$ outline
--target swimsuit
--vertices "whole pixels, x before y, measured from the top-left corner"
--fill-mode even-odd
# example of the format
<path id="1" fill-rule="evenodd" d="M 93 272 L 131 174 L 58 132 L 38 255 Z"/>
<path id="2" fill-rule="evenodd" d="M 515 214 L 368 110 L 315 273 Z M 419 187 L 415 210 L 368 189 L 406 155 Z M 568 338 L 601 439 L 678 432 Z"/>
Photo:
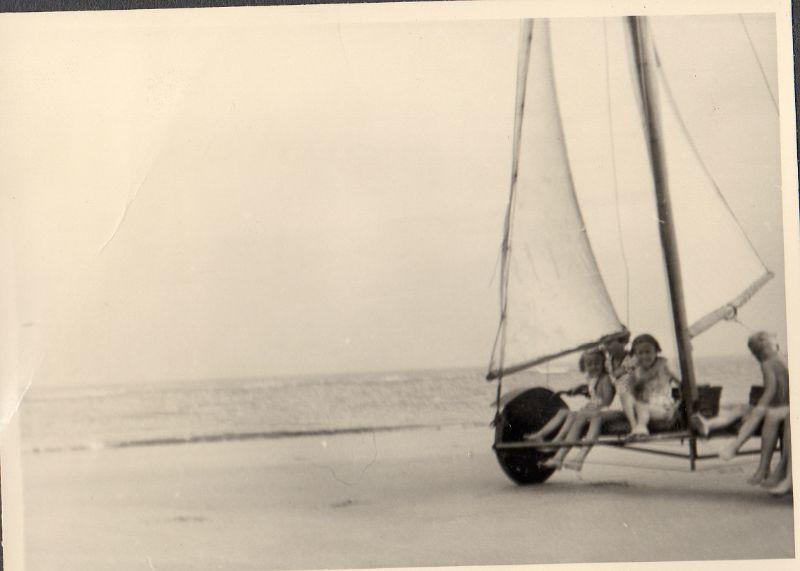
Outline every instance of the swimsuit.
<path id="1" fill-rule="evenodd" d="M 631 392 L 632 388 L 632 377 L 636 367 L 635 358 L 630 355 L 626 355 L 618 365 L 614 367 L 612 358 L 609 353 L 606 353 L 606 366 L 609 372 L 609 375 L 618 393 L 622 394 Z"/>
<path id="2" fill-rule="evenodd" d="M 598 406 L 602 408 L 607 408 L 609 405 L 604 404 L 601 396 L 597 394 L 597 388 L 601 381 L 605 380 L 613 382 L 606 374 L 599 377 L 594 379 L 590 378 L 588 380 L 589 402 Z"/>
<path id="3" fill-rule="evenodd" d="M 664 415 L 670 415 L 674 413 L 678 404 L 672 396 L 672 380 L 674 376 L 669 370 L 666 359 L 658 357 L 652 367 L 645 370 L 641 367 L 637 367 L 631 376 L 633 383 L 636 399 L 640 402 L 646 403 L 655 408 L 661 409 Z"/>

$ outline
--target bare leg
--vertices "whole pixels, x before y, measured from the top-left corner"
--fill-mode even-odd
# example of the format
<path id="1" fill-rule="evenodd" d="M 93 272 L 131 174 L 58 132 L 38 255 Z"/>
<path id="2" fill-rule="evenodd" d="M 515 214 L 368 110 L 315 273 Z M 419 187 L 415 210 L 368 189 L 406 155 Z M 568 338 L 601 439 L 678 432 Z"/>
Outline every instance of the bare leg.
<path id="1" fill-rule="evenodd" d="M 764 427 L 769 422 L 775 425 L 774 429 L 776 433 L 775 444 L 780 438 L 781 442 L 780 458 L 773 471 L 769 471 L 767 475 L 760 483 L 761 487 L 770 488 L 774 487 L 784 479 L 786 475 L 787 459 L 787 451 L 785 443 L 783 441 L 783 424 L 789 413 L 788 405 L 783 407 L 770 407 L 767 411 Z M 767 444 L 765 438 L 766 427 L 762 431 L 762 455 L 764 452 L 763 446 Z"/>
<path id="2" fill-rule="evenodd" d="M 787 475 L 787 461 L 788 459 L 784 445 L 782 445 L 780 457 L 778 462 L 774 469 L 770 473 L 761 483 L 761 486 L 765 488 L 772 488 L 778 485 Z"/>
<path id="3" fill-rule="evenodd" d="M 755 473 L 748 479 L 748 483 L 752 485 L 760 485 L 769 475 L 769 471 L 772 458 L 777 443 L 779 430 L 781 426 L 781 418 L 769 413 L 769 409 L 765 416 L 762 428 L 762 437 L 760 461 Z"/>
<path id="4" fill-rule="evenodd" d="M 700 435 L 706 437 L 713 431 L 728 427 L 745 416 L 749 410 L 749 406 L 742 406 L 737 408 L 722 410 L 718 416 L 708 419 L 697 413 L 693 415 L 691 420 L 693 428 Z"/>
<path id="5" fill-rule="evenodd" d="M 561 428 L 570 411 L 564 408 L 559 410 L 541 429 L 533 433 L 527 434 L 525 437 L 526 440 L 543 440 L 555 431 Z"/>
<path id="6" fill-rule="evenodd" d="M 786 463 L 786 476 L 776 487 L 771 489 L 770 493 L 774 495 L 782 495 L 792 491 L 792 479 L 791 456 L 791 438 L 790 419 L 788 414 L 784 422 L 783 443 L 786 449 L 787 460 Z"/>
<path id="7" fill-rule="evenodd" d="M 621 392 L 619 395 L 623 410 L 632 430 L 637 426 L 637 419 L 635 409 L 635 399 L 629 391 Z"/>
<path id="8" fill-rule="evenodd" d="M 787 473 L 788 454 L 783 435 L 783 430 L 781 430 L 780 435 L 781 444 L 780 457 L 778 463 L 775 468 L 765 480 L 761 484 L 762 487 L 768 488 L 772 488 L 776 486 L 786 477 Z M 785 421 L 786 415 L 781 415 L 782 421 Z"/>
<path id="9" fill-rule="evenodd" d="M 761 484 L 762 487 L 769 489 L 776 487 L 779 484 L 788 476 L 787 467 L 787 462 L 782 456 L 775 468 L 766 479 L 765 478 Z"/>
<path id="10" fill-rule="evenodd" d="M 741 447 L 756 431 L 763 420 L 766 413 L 766 407 L 754 407 L 746 418 L 737 436 L 733 442 L 725 446 L 720 450 L 719 457 L 727 461 L 732 459 Z"/>
<path id="11" fill-rule="evenodd" d="M 575 413 L 573 416 L 573 421 L 569 430 L 565 438 L 571 441 L 579 439 L 583 428 L 588 419 L 583 413 Z M 544 463 L 545 466 L 559 468 L 563 467 L 565 458 L 571 449 L 570 447 L 561 447 L 555 456 Z"/>
<path id="12" fill-rule="evenodd" d="M 600 433 L 603 420 L 601 414 L 597 414 L 591 418 L 591 419 L 585 440 L 595 441 L 598 437 Z M 580 471 L 586 458 L 591 450 L 592 446 L 582 446 L 578 455 L 573 461 L 566 464 L 565 467 L 579 471 Z"/>
<path id="13" fill-rule="evenodd" d="M 650 407 L 645 403 L 635 402 L 635 407 L 637 422 L 632 431 L 632 435 L 645 435 L 649 434 L 648 425 L 650 418 Z"/>
<path id="14" fill-rule="evenodd" d="M 575 421 L 577 416 L 579 413 L 574 412 L 570 412 L 561 427 L 559 431 L 556 435 L 551 441 L 554 442 L 559 442 L 564 440 L 567 436 Z"/>

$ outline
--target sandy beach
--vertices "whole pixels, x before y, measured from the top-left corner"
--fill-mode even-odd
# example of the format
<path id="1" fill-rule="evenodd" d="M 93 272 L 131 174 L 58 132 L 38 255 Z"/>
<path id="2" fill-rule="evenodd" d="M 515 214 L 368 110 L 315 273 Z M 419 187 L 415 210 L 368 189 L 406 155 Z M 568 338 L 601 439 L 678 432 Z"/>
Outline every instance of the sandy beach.
<path id="1" fill-rule="evenodd" d="M 790 498 L 777 499 L 744 483 L 753 468 L 754 457 L 742 457 L 729 464 L 706 460 L 694 474 L 683 461 L 606 449 L 595 450 L 581 475 L 569 472 L 557 474 L 543 486 L 517 487 L 501 473 L 490 449 L 491 431 L 485 428 L 454 427 L 347 435 L 23 455 L 26 561 L 28 569 L 296 569 L 631 561 L 788 558 L 794 555 L 792 506 Z"/>

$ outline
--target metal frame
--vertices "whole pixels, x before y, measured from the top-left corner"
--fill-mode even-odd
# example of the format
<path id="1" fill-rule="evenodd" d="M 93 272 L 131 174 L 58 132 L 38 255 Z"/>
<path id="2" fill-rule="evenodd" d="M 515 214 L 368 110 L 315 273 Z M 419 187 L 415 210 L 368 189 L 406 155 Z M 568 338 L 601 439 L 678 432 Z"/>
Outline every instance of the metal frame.
<path id="1" fill-rule="evenodd" d="M 690 470 L 695 471 L 695 461 L 719 458 L 719 454 L 698 454 L 695 449 L 685 453 L 639 446 L 637 445 L 653 442 L 683 441 L 689 439 L 692 435 L 690 431 L 673 431 L 641 437 L 632 438 L 628 435 L 611 435 L 601 436 L 596 440 L 566 440 L 552 443 L 546 442 L 496 442 L 492 445 L 494 450 L 535 449 L 547 449 L 588 446 L 607 446 L 637 452 L 671 457 L 690 460 Z M 724 432 L 710 435 L 707 439 L 730 438 L 735 435 Z M 736 456 L 752 455 L 761 453 L 759 448 L 738 452 Z"/>

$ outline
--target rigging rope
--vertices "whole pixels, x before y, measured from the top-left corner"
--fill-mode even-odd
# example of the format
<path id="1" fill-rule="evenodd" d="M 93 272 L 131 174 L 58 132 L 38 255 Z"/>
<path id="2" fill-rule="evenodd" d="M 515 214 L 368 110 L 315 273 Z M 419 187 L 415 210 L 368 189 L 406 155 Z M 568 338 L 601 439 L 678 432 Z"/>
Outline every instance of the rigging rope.
<path id="1" fill-rule="evenodd" d="M 607 24 L 607 19 L 603 17 L 604 46 L 607 101 L 607 107 L 612 159 L 612 169 L 614 181 L 614 191 L 617 225 L 621 254 L 625 271 L 626 287 L 625 291 L 626 301 L 626 307 L 625 322 L 628 326 L 630 317 L 630 278 L 629 267 L 622 232 L 622 225 L 620 211 L 618 181 L 618 175 L 616 165 L 616 157 L 610 84 L 610 69 L 608 49 Z"/>
<path id="2" fill-rule="evenodd" d="M 726 320 L 735 323 L 739 325 L 750 332 L 751 333 L 752 333 L 756 330 L 754 328 L 748 325 L 739 319 L 737 314 L 734 314 L 734 316 Z"/>
<path id="3" fill-rule="evenodd" d="M 689 145 L 701 168 L 714 189 L 736 224 L 739 230 L 747 242 L 764 269 L 767 270 L 767 266 L 750 239 L 736 215 L 703 160 L 679 110 L 678 106 L 671 89 L 661 62 L 659 54 L 653 39 L 653 49 L 655 56 L 656 67 L 663 87 L 663 91 L 667 98 L 668 103 L 674 112 L 678 123 Z"/>
<path id="4" fill-rule="evenodd" d="M 779 114 L 779 109 L 777 100 L 770 86 L 762 63 L 757 52 L 742 14 L 739 14 L 738 16 L 747 38 L 760 72 L 765 85 L 776 112 Z"/>
<path id="5" fill-rule="evenodd" d="M 508 302 L 509 260 L 512 225 L 516 203 L 514 199 L 516 186 L 519 157 L 522 119 L 524 111 L 524 103 L 527 80 L 527 70 L 533 34 L 533 21 L 529 19 L 521 21 L 520 32 L 520 44 L 521 48 L 517 74 L 517 98 L 515 108 L 515 125 L 512 162 L 512 174 L 510 183 L 509 200 L 504 222 L 504 230 L 501 253 L 500 321 L 490 361 L 490 373 L 494 364 L 500 373 L 498 380 L 498 414 L 499 412 L 499 395 L 502 383 L 502 371 L 504 363 L 505 341 L 505 332 Z M 499 356 L 495 355 L 499 346 Z"/>
<path id="6" fill-rule="evenodd" d="M 516 204 L 514 197 L 518 172 L 522 118 L 524 111 L 524 102 L 527 79 L 527 70 L 530 54 L 533 32 L 533 20 L 522 20 L 520 28 L 520 34 L 521 56 L 518 62 L 517 79 L 517 99 L 515 109 L 515 127 L 512 162 L 512 174 L 509 195 L 509 202 L 504 223 L 504 234 L 501 255 L 501 284 L 500 291 L 501 316 L 490 362 L 490 371 L 495 362 L 495 353 L 499 347 L 499 354 L 496 365 L 499 372 L 497 379 L 496 398 L 496 409 L 493 425 L 500 421 L 503 378 L 503 370 L 505 355 L 505 336 L 507 320 L 508 296 L 509 262 L 510 244 L 513 216 Z"/>
<path id="7" fill-rule="evenodd" d="M 739 319 L 735 317 L 734 318 L 730 320 L 738 324 L 749 331 L 749 332 L 753 332 L 754 328 L 746 324 Z"/>

